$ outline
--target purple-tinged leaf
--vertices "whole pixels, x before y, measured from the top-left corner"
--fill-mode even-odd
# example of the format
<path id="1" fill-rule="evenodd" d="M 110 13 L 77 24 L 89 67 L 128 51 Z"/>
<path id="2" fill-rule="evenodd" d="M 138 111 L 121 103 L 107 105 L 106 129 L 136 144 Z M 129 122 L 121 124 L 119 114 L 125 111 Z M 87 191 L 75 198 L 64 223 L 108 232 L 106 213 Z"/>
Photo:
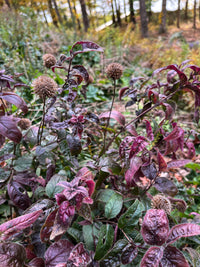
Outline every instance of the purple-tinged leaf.
<path id="1" fill-rule="evenodd" d="M 72 67 L 72 72 L 74 72 L 74 74 L 71 74 L 76 76 L 76 74 L 80 75 L 85 81 L 86 82 L 88 82 L 89 78 L 89 75 L 85 67 L 81 65 L 76 65 Z"/>
<path id="2" fill-rule="evenodd" d="M 167 169 L 167 164 L 164 158 L 160 152 L 158 150 L 157 155 L 157 159 L 159 167 L 159 172 L 165 172 Z"/>
<path id="3" fill-rule="evenodd" d="M 195 65 L 189 65 L 188 68 L 192 69 L 194 71 L 195 75 L 198 75 L 200 72 L 200 67 L 199 67 Z"/>
<path id="4" fill-rule="evenodd" d="M 55 65 L 51 67 L 51 69 L 55 74 L 55 69 L 57 68 L 61 69 L 65 69 L 66 71 L 66 68 L 62 66 L 56 65 Z"/>
<path id="5" fill-rule="evenodd" d="M 168 195 L 168 199 L 169 199 L 171 203 L 174 203 L 176 208 L 177 208 L 178 211 L 183 212 L 187 209 L 187 205 L 185 201 L 182 199 L 176 199 L 169 196 Z"/>
<path id="6" fill-rule="evenodd" d="M 165 112 L 165 119 L 167 120 L 171 120 L 172 119 L 175 112 L 175 111 L 170 104 L 166 103 L 162 103 L 163 107 L 164 105 L 166 109 Z"/>
<path id="7" fill-rule="evenodd" d="M 198 235 L 200 235 L 200 225 L 190 223 L 187 223 L 183 224 L 175 225 L 175 226 L 171 228 L 170 232 L 168 234 L 167 241 L 165 241 L 169 244 L 173 243 L 178 239 L 182 237 L 188 237 Z"/>
<path id="8" fill-rule="evenodd" d="M 71 51 L 70 49 L 70 53 L 73 57 L 74 56 L 81 53 L 93 51 L 100 52 L 104 52 L 103 48 L 96 44 L 96 43 L 89 41 L 79 41 L 77 42 L 73 45 Z M 78 51 L 76 50 L 79 49 Z"/>
<path id="9" fill-rule="evenodd" d="M 147 137 L 150 141 L 153 141 L 154 140 L 154 136 L 150 122 L 147 120 L 145 120 L 146 125 L 146 129 Z"/>
<path id="10" fill-rule="evenodd" d="M 65 56 L 67 55 L 61 54 L 59 60 L 58 60 L 56 65 L 57 65 L 61 66 L 65 61 L 69 61 L 73 58 L 69 57 Z"/>
<path id="11" fill-rule="evenodd" d="M 52 230 L 50 237 L 50 240 L 53 240 L 57 237 L 65 233 L 67 229 L 68 229 L 71 223 L 75 213 L 75 207 L 71 205 L 70 204 L 68 201 L 63 201 L 65 202 L 62 202 L 57 212 Z"/>
<path id="12" fill-rule="evenodd" d="M 171 246 L 167 246 L 164 251 L 163 254 L 163 256 L 160 263 L 161 265 L 161 267 L 171 266 L 182 267 L 189 267 L 189 265 L 180 250 L 179 250 L 175 247 Z"/>
<path id="13" fill-rule="evenodd" d="M 6 154 L 0 157 L 0 163 L 6 160 L 13 158 L 15 158 L 15 155 L 13 154 Z"/>
<path id="14" fill-rule="evenodd" d="M 168 83 L 173 83 L 174 81 L 174 76 L 178 75 L 177 74 L 176 71 L 172 70 L 168 72 L 167 75 L 167 79 Z"/>
<path id="15" fill-rule="evenodd" d="M 54 223 L 58 209 L 55 210 L 49 214 L 47 218 L 46 219 L 46 220 L 41 229 L 40 234 L 40 238 L 42 242 L 48 242 L 46 243 L 50 242 L 50 237 Z"/>
<path id="16" fill-rule="evenodd" d="M 124 87 L 120 89 L 119 94 L 119 100 L 121 101 L 122 98 L 124 94 L 129 88 L 130 87 Z"/>
<path id="17" fill-rule="evenodd" d="M 4 136 L 0 134 L 0 149 L 2 147 L 5 142 L 5 137 Z"/>
<path id="18" fill-rule="evenodd" d="M 169 65 L 165 67 L 163 67 L 158 69 L 153 72 L 153 76 L 161 72 L 161 71 L 169 69 L 172 70 L 176 71 L 177 75 L 178 74 L 181 84 L 183 84 L 187 82 L 187 76 L 181 71 L 179 69 L 176 65 Z"/>
<path id="19" fill-rule="evenodd" d="M 45 178 L 46 182 L 47 183 L 48 183 L 53 175 L 54 175 L 55 171 L 55 165 L 53 164 L 49 164 L 51 165 L 48 165 L 46 173 L 46 180 Z"/>
<path id="20" fill-rule="evenodd" d="M 15 181 L 11 181 L 8 185 L 7 187 L 8 189 L 8 193 L 11 200 L 13 201 L 14 205 L 22 209 L 23 210 L 27 209 L 30 206 L 31 202 L 26 190 L 25 189 L 22 185 Z"/>
<path id="21" fill-rule="evenodd" d="M 125 119 L 124 115 L 123 115 L 119 112 L 115 110 L 112 110 L 111 115 L 110 112 L 105 112 L 101 114 L 100 113 L 99 119 L 105 118 L 109 118 L 109 114 L 110 116 L 110 118 L 114 119 L 120 124 L 123 126 L 125 125 Z"/>
<path id="22" fill-rule="evenodd" d="M 25 266 L 30 267 L 45 267 L 45 263 L 43 259 L 41 258 L 35 258 L 33 259 Z"/>
<path id="23" fill-rule="evenodd" d="M 142 259 L 141 264 L 140 262 L 140 267 L 159 267 L 159 264 L 161 259 L 163 255 L 163 248 L 161 247 L 150 247 L 145 254 Z"/>
<path id="24" fill-rule="evenodd" d="M 169 141 L 180 138 L 180 137 L 184 136 L 184 130 L 176 125 L 170 134 L 164 138 L 165 141 Z"/>
<path id="25" fill-rule="evenodd" d="M 130 159 L 135 156 L 147 146 L 148 144 L 145 138 L 146 137 L 141 136 L 137 136 L 134 140 L 132 145 L 130 151 L 129 157 Z"/>
<path id="26" fill-rule="evenodd" d="M 140 157 L 132 157 L 130 161 L 130 166 L 128 170 L 126 171 L 125 175 L 125 179 L 128 187 L 132 187 L 136 186 L 136 184 L 134 180 L 134 176 L 137 171 L 138 171 L 142 164 L 142 161 Z"/>
<path id="27" fill-rule="evenodd" d="M 23 246 L 16 243 L 6 242 L 4 243 L 0 243 L 0 266 L 5 267 L 20 267 L 24 266 L 24 263 L 26 259 L 26 252 Z"/>
<path id="28" fill-rule="evenodd" d="M 1 235 L 0 239 L 2 240 L 6 240 L 16 233 L 17 233 L 26 228 L 32 225 L 37 219 L 41 214 L 44 211 L 42 210 L 38 210 L 38 211 L 30 213 L 23 215 L 11 220 L 4 223 L 0 225 L 0 229 Z"/>
<path id="29" fill-rule="evenodd" d="M 67 98 L 67 102 L 72 102 L 76 99 L 77 95 L 77 91 L 71 90 L 70 88 Z"/>
<path id="30" fill-rule="evenodd" d="M 79 210 L 78 211 L 79 216 L 83 217 L 87 222 L 88 225 L 88 221 L 90 225 L 93 221 L 91 213 L 91 209 L 89 205 L 84 203 L 83 202 Z"/>
<path id="31" fill-rule="evenodd" d="M 144 176 L 146 176 L 148 179 L 153 180 L 156 178 L 158 173 L 156 167 L 154 163 L 150 163 L 152 164 L 146 165 L 141 167 L 141 170 Z"/>
<path id="32" fill-rule="evenodd" d="M 187 164 L 191 162 L 191 160 L 187 159 L 183 159 L 185 160 L 173 160 L 167 163 L 167 167 L 170 168 L 178 168 L 183 167 Z"/>
<path id="33" fill-rule="evenodd" d="M 46 250 L 44 258 L 45 258 L 45 266 L 48 267 L 55 267 L 57 264 L 67 262 L 69 256 L 74 246 L 70 241 L 64 239 L 54 243 Z"/>
<path id="34" fill-rule="evenodd" d="M 158 177 L 156 180 L 154 185 L 153 185 L 156 189 L 162 193 L 166 194 L 172 197 L 176 195 L 178 191 L 178 190 L 175 184 L 170 180 L 164 177 Z"/>
<path id="35" fill-rule="evenodd" d="M 16 142 L 14 143 L 19 143 L 21 141 L 22 135 L 19 129 L 17 128 L 16 123 L 13 117 L 11 116 L 0 116 L 0 134 L 6 137 L 12 141 Z"/>
<path id="36" fill-rule="evenodd" d="M 77 136 L 73 136 L 69 134 L 68 134 L 66 138 L 68 146 L 69 146 L 70 152 L 72 156 L 76 156 L 80 154 L 82 149 L 81 141 L 79 137 Z"/>
<path id="37" fill-rule="evenodd" d="M 131 86 L 135 83 L 140 80 L 144 80 L 146 78 L 142 77 L 135 77 L 131 78 L 131 80 L 129 82 L 129 83 Z"/>
<path id="38" fill-rule="evenodd" d="M 154 104 L 159 100 L 159 93 L 154 90 L 149 90 L 148 93 L 148 97 L 150 100 L 152 95 L 152 100 Z"/>
<path id="39" fill-rule="evenodd" d="M 121 256 L 121 260 L 122 264 L 126 265 L 127 264 L 131 263 L 133 260 L 134 259 L 135 259 L 138 253 L 138 251 L 137 247 L 130 244 L 128 245 L 124 248 L 122 253 Z"/>
<path id="40" fill-rule="evenodd" d="M 88 266 L 88 265 L 91 261 L 92 260 L 89 254 L 85 249 L 83 245 L 83 243 L 78 243 L 72 250 L 69 256 L 68 261 L 69 264 L 73 264 L 73 266 L 77 266 L 78 267 L 83 266 Z"/>
<path id="41" fill-rule="evenodd" d="M 132 124 L 131 124 L 127 126 L 126 129 L 129 133 L 130 133 L 135 137 L 139 136 L 138 135 L 138 134 L 135 128 Z"/>
<path id="42" fill-rule="evenodd" d="M 167 238 L 169 230 L 169 224 L 167 216 L 164 210 L 158 209 L 152 209 L 148 210 L 143 220 L 141 231 L 144 240 L 147 244 L 160 246 L 164 244 Z"/>
<path id="43" fill-rule="evenodd" d="M 186 156 L 190 159 L 194 158 L 196 154 L 195 147 L 193 142 L 187 142 L 186 145 L 188 149 L 188 156 Z"/>
<path id="44" fill-rule="evenodd" d="M 125 137 L 123 141 L 121 143 L 119 149 L 119 154 L 121 158 L 123 158 L 129 155 L 130 151 L 131 145 L 135 139 L 136 138 L 132 136 L 129 136 Z"/>

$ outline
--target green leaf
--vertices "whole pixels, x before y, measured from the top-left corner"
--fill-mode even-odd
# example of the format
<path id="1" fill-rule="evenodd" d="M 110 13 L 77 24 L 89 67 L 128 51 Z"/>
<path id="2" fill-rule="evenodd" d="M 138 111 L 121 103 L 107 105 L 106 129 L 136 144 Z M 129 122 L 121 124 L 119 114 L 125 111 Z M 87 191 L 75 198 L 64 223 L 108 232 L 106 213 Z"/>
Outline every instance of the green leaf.
<path id="1" fill-rule="evenodd" d="M 94 245 L 97 240 L 98 240 L 99 234 L 100 229 L 102 225 L 102 223 L 98 222 L 99 223 L 95 223 L 92 225 L 84 225 L 83 228 L 83 233 L 84 241 L 86 245 L 86 248 L 89 250 L 95 251 L 95 249 Z"/>
<path id="2" fill-rule="evenodd" d="M 118 227 L 123 230 L 128 234 L 131 236 L 131 233 L 134 229 L 135 225 L 137 225 L 139 220 L 142 216 L 142 211 L 146 210 L 145 209 L 144 206 L 139 200 L 135 200 L 135 201 L 128 209 L 119 219 L 118 223 Z"/>
<path id="3" fill-rule="evenodd" d="M 30 169 L 32 165 L 33 157 L 32 155 L 25 155 L 21 157 L 14 161 L 14 169 L 18 172 L 22 172 Z"/>
<path id="4" fill-rule="evenodd" d="M 186 164 L 185 167 L 188 168 L 189 168 L 195 171 L 198 170 L 200 170 L 200 164 L 196 163 L 191 163 L 193 162 Z"/>
<path id="5" fill-rule="evenodd" d="M 75 228 L 71 227 L 70 226 L 67 230 L 67 233 L 78 243 L 83 241 L 82 233 L 83 232 Z"/>
<path id="6" fill-rule="evenodd" d="M 105 217 L 109 219 L 115 218 L 119 213 L 120 212 L 123 205 L 123 199 L 121 195 L 119 193 L 113 192 L 113 193 L 105 206 Z"/>
<path id="7" fill-rule="evenodd" d="M 53 198 L 55 195 L 55 194 L 59 193 L 63 191 L 63 187 L 59 186 L 57 186 L 57 184 L 58 182 L 66 180 L 66 178 L 65 177 L 61 175 L 56 174 L 52 176 L 50 180 L 47 184 L 45 189 L 46 193 L 47 194 L 49 198 Z"/>
<path id="8" fill-rule="evenodd" d="M 121 255 L 122 251 L 126 246 L 128 243 L 128 241 L 124 239 L 120 239 L 122 240 L 117 241 L 112 249 L 105 257 L 100 263 L 100 267 L 115 267 L 120 266 L 121 260 Z"/>
<path id="9" fill-rule="evenodd" d="M 108 224 L 104 225 L 103 225 L 100 230 L 98 242 L 96 248 L 96 252 L 94 258 L 96 260 L 101 260 L 108 252 L 108 251 L 111 247 L 113 242 L 114 236 L 114 230 L 112 226 Z"/>
<path id="10" fill-rule="evenodd" d="M 97 200 L 101 201 L 105 203 L 107 203 L 111 197 L 115 192 L 115 191 L 110 189 L 106 189 L 104 190 L 100 190 L 97 197 Z"/>

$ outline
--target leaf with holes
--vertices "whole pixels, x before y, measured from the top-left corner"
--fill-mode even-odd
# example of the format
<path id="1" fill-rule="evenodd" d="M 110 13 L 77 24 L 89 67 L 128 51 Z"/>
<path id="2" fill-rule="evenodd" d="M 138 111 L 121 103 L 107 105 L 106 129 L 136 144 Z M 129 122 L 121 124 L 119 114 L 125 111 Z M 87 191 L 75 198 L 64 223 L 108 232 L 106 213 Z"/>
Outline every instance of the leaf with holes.
<path id="1" fill-rule="evenodd" d="M 99 237 L 94 258 L 96 260 L 100 260 L 106 255 L 108 251 L 111 247 L 113 243 L 114 235 L 114 230 L 112 226 L 108 224 L 102 226 L 99 233 Z"/>

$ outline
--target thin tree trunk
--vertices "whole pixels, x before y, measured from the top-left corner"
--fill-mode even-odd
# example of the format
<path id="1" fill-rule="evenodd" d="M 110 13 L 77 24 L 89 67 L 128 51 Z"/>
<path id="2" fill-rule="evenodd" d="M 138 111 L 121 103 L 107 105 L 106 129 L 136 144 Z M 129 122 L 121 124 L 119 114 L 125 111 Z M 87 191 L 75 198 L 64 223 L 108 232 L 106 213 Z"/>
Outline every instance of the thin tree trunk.
<path id="1" fill-rule="evenodd" d="M 63 22 L 59 11 L 56 0 L 52 0 L 52 1 L 54 5 L 55 11 L 57 15 L 58 19 L 61 25 Z"/>
<path id="2" fill-rule="evenodd" d="M 136 21 L 134 11 L 133 4 L 133 0 L 129 0 L 130 15 L 130 22 L 134 22 L 132 23 L 136 24 Z"/>
<path id="3" fill-rule="evenodd" d="M 196 0 L 194 0 L 194 9 L 193 22 L 193 28 L 196 29 Z"/>
<path id="4" fill-rule="evenodd" d="M 127 22 L 127 16 L 126 9 L 126 5 L 125 0 L 123 2 L 124 6 L 124 10 L 125 18 L 125 22 Z"/>
<path id="5" fill-rule="evenodd" d="M 188 0 L 186 0 L 185 7 L 185 15 L 184 13 L 185 20 L 188 20 Z"/>
<path id="6" fill-rule="evenodd" d="M 73 26 L 75 31 L 76 31 L 76 23 L 74 14 L 72 8 L 70 0 L 68 0 L 68 4 L 71 16 Z"/>
<path id="7" fill-rule="evenodd" d="M 87 12 L 86 7 L 85 0 L 79 0 L 80 2 L 82 14 L 83 21 L 84 27 L 85 32 L 87 32 L 89 27 L 89 21 Z"/>
<path id="8" fill-rule="evenodd" d="M 52 18 L 53 23 L 57 28 L 58 26 L 58 22 L 55 10 L 53 9 L 52 2 L 51 0 L 48 0 L 48 5 L 50 13 Z"/>
<path id="9" fill-rule="evenodd" d="M 177 28 L 180 28 L 180 0 L 178 0 L 178 4 L 177 15 Z"/>
<path id="10" fill-rule="evenodd" d="M 120 9 L 120 2 L 117 3 L 116 0 L 115 1 L 116 8 L 117 20 L 118 24 L 121 28 L 121 22 Z"/>
<path id="11" fill-rule="evenodd" d="M 162 14 L 161 22 L 159 30 L 159 33 L 166 33 L 166 12 L 167 14 L 166 9 L 166 0 L 162 0 L 162 11 L 161 16 Z"/>
<path id="12" fill-rule="evenodd" d="M 5 0 L 6 5 L 11 9 L 11 6 L 9 0 Z"/>
<path id="13" fill-rule="evenodd" d="M 47 25 L 48 26 L 49 26 L 48 23 L 46 15 L 43 7 L 42 6 L 43 17 L 44 15 L 45 22 Z"/>
<path id="14" fill-rule="evenodd" d="M 77 13 L 76 8 L 76 4 L 74 0 L 73 2 L 73 9 L 77 22 L 78 25 L 78 29 L 81 30 L 81 25 L 80 20 Z"/>
<path id="15" fill-rule="evenodd" d="M 147 15 L 145 3 L 145 0 L 140 0 L 140 13 L 141 27 L 141 31 L 142 37 L 148 37 L 148 28 Z"/>
<path id="16" fill-rule="evenodd" d="M 112 16 L 112 20 L 114 25 L 116 25 L 115 13 L 114 12 L 113 0 L 111 0 Z"/>

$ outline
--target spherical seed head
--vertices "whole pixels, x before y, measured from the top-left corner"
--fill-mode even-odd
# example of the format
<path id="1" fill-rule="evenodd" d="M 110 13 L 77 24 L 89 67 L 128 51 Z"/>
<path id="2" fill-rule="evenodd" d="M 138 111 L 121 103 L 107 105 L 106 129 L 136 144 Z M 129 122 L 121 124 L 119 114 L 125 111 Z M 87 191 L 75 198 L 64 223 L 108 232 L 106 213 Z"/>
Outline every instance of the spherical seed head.
<path id="1" fill-rule="evenodd" d="M 35 94 L 39 95 L 40 98 L 45 99 L 47 97 L 49 98 L 54 96 L 57 90 L 57 86 L 58 87 L 55 81 L 49 77 L 47 76 L 41 76 L 39 77 L 33 81 L 32 85 L 35 92 Z"/>
<path id="2" fill-rule="evenodd" d="M 188 208 L 187 207 L 186 203 L 182 202 L 177 202 L 176 205 L 177 210 L 183 213 L 184 212 L 186 212 L 184 211 Z"/>
<path id="3" fill-rule="evenodd" d="M 22 119 L 18 122 L 18 126 L 23 130 L 27 130 L 31 125 L 31 121 L 28 119 L 24 118 Z"/>
<path id="4" fill-rule="evenodd" d="M 172 207 L 171 204 L 170 200 L 164 196 L 160 194 L 159 194 L 155 196 L 154 196 L 152 200 L 151 201 L 151 207 L 154 209 L 162 209 L 168 214 L 172 213 L 171 212 Z"/>
<path id="5" fill-rule="evenodd" d="M 42 58 L 43 59 L 43 63 L 45 67 L 50 68 L 56 64 L 56 57 L 55 59 L 54 55 L 50 54 L 44 54 Z"/>
<path id="6" fill-rule="evenodd" d="M 108 65 L 106 69 L 106 73 L 108 77 L 114 79 L 112 80 L 116 80 L 118 79 L 122 76 L 123 70 L 123 68 L 121 64 L 117 63 L 112 63 Z"/>

